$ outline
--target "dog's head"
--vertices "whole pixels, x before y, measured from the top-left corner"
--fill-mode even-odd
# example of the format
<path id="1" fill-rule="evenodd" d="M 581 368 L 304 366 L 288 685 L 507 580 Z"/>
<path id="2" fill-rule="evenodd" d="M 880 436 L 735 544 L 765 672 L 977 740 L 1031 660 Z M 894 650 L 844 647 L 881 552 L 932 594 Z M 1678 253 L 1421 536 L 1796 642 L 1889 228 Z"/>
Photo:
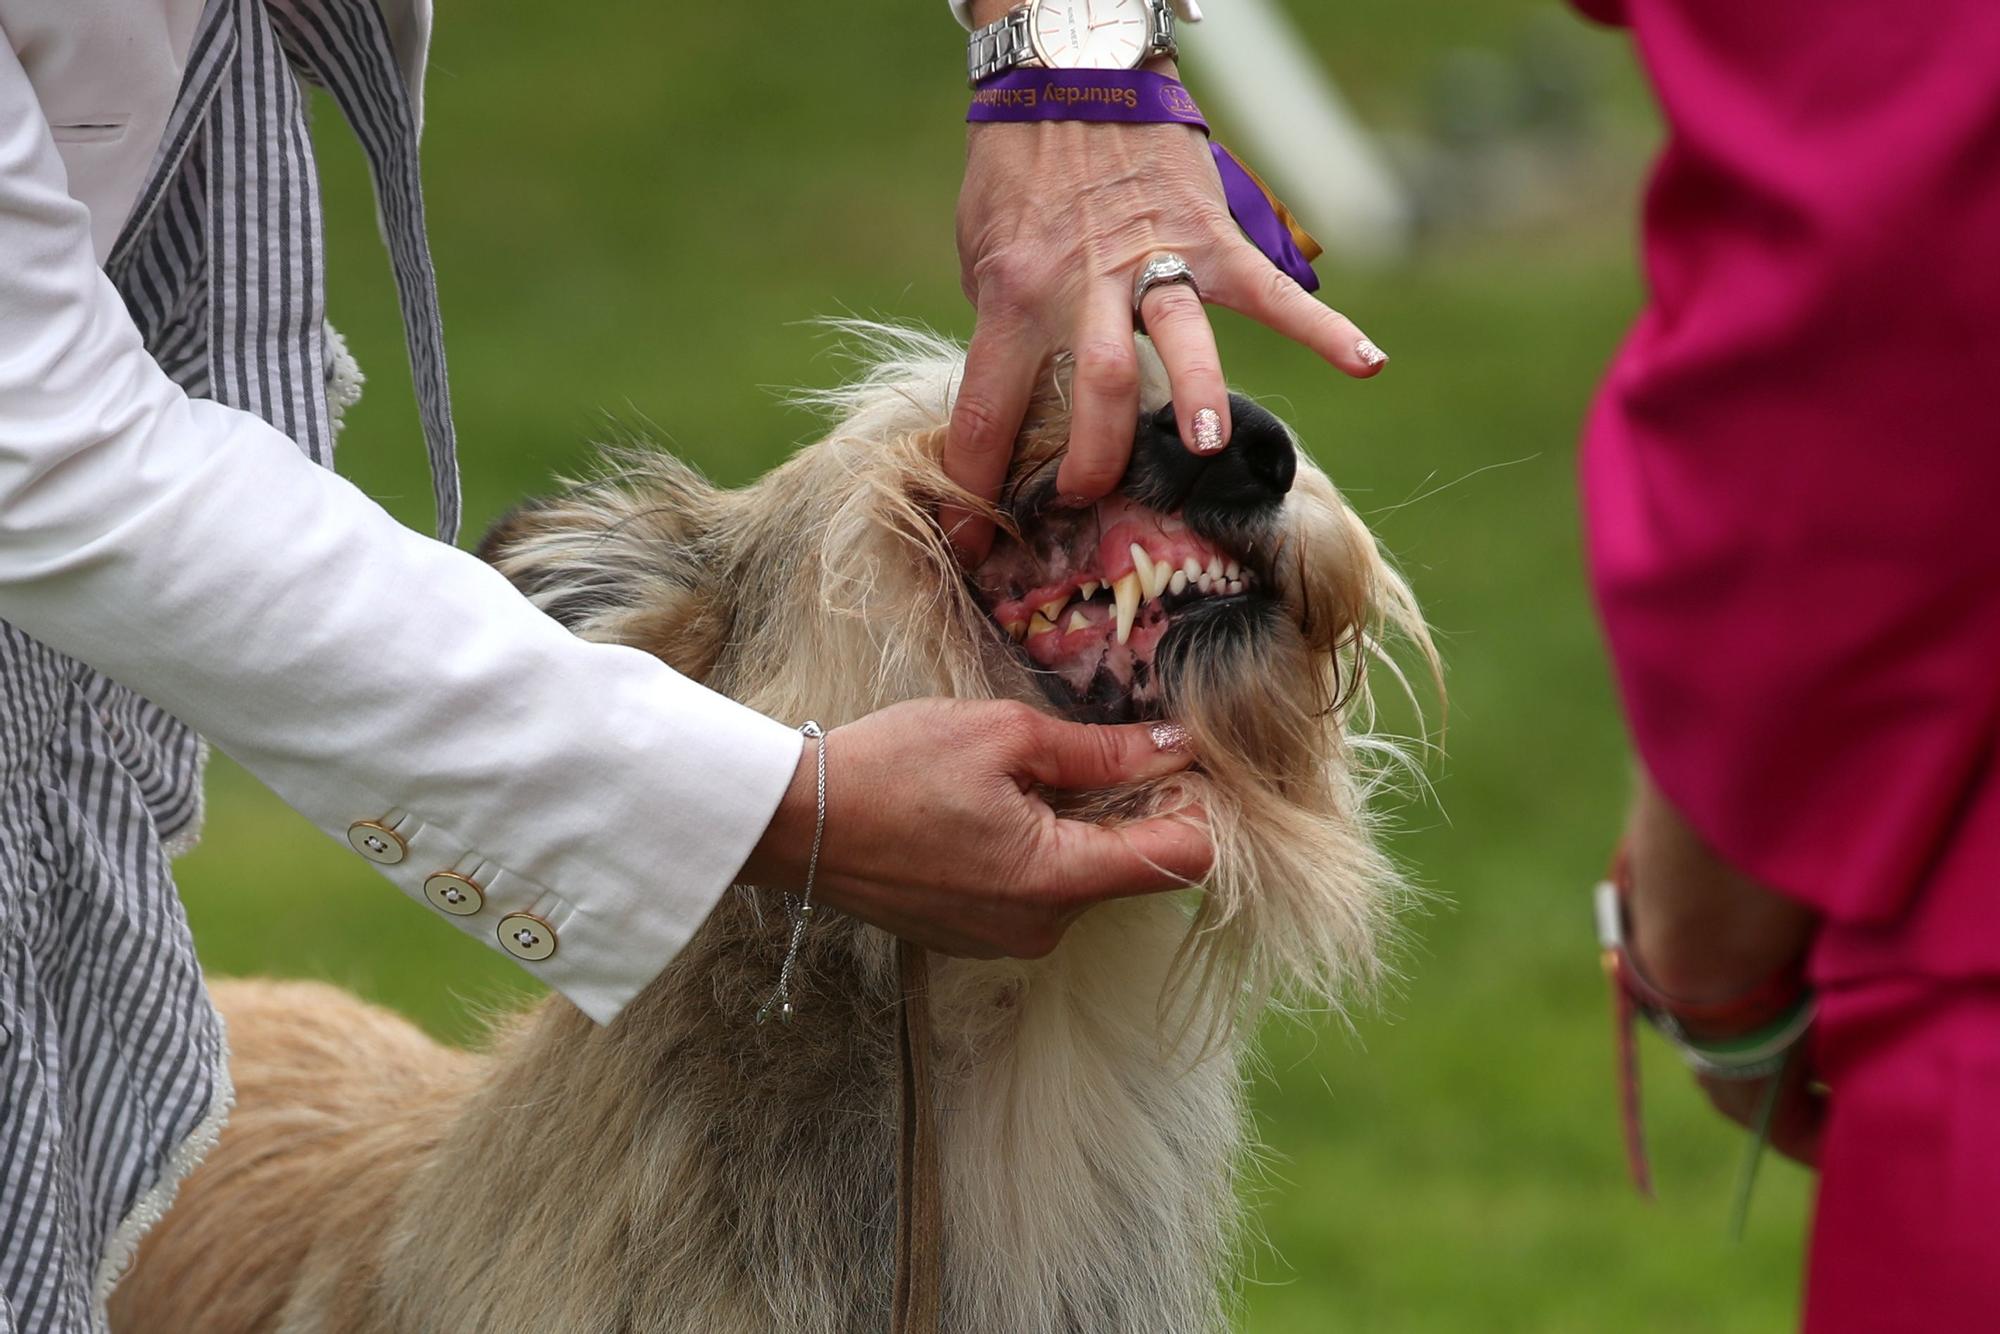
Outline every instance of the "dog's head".
<path id="1" fill-rule="evenodd" d="M 604 476 L 513 512 L 486 537 L 480 552 L 545 610 L 584 636 L 634 645 L 772 717 L 839 724 L 896 701 L 927 696 L 1018 700 L 1084 722 L 1173 719 L 1191 732 L 1198 768 L 1166 782 L 1088 797 L 1066 812 L 1107 821 L 1185 807 L 1211 826 L 1218 859 L 1193 918 L 1187 958 L 1212 997 L 1256 996 L 1290 977 L 1324 994 L 1377 973 L 1380 931 L 1399 881 L 1372 839 L 1366 800 L 1385 749 L 1367 735 L 1366 667 L 1396 631 L 1435 664 L 1412 598 L 1361 522 L 1277 418 L 1246 398 L 1232 397 L 1233 442 L 1209 459 L 1179 443 L 1161 369 L 1151 355 L 1131 466 L 1115 494 L 1086 509 L 1062 506 L 1054 482 L 1068 436 L 1065 373 L 1058 367 L 1035 402 L 994 517 L 1001 532 L 988 559 L 966 573 L 935 521 L 939 502 L 974 503 L 944 477 L 940 454 L 963 359 L 958 348 L 917 334 L 868 329 L 871 372 L 816 402 L 835 417 L 831 433 L 749 487 L 721 491 L 663 451 L 620 450 Z"/>

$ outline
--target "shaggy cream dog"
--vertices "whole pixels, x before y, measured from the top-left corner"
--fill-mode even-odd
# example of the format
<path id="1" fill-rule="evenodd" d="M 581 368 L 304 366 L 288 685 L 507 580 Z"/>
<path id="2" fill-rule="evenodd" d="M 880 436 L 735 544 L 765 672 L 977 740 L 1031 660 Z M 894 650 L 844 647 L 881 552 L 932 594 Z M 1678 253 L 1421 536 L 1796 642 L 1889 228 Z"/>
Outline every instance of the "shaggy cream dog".
<path id="1" fill-rule="evenodd" d="M 942 1328 L 957 1334 L 1188 1334 L 1224 1329 L 1237 1210 L 1232 1174 L 1246 1147 L 1240 1064 L 1248 1023 L 1281 988 L 1330 997 L 1373 979 L 1398 882 L 1372 841 L 1364 808 L 1378 749 L 1366 736 L 1364 669 L 1390 629 L 1430 652 L 1410 596 L 1356 516 L 1271 415 L 1237 398 L 1233 445 L 1211 461 L 1181 449 L 1168 410 L 1148 412 L 1121 491 L 1089 511 L 1056 508 L 1052 481 L 1068 428 L 1059 375 L 1037 404 L 998 515 L 1005 533 L 985 565 L 964 576 L 930 516 L 951 495 L 939 456 L 961 353 L 926 337 L 875 331 L 873 373 L 829 399 L 834 430 L 749 488 L 723 492 L 661 452 L 622 453 L 611 475 L 519 512 L 488 537 L 485 553 L 542 607 L 583 635 L 635 644 L 773 717 L 839 724 L 900 700 L 931 696 L 1001 699 L 1092 721 L 1173 717 L 1192 732 L 1198 769 L 1139 789 L 1096 794 L 1069 810 L 1107 821 L 1187 807 L 1211 826 L 1219 861 L 1202 891 L 1114 903 L 1089 912 L 1039 961 L 931 960 L 932 1077 L 940 1163 Z M 774 897 L 746 887 L 727 896 L 689 946 L 612 1026 L 598 1028 L 557 997 L 501 1026 L 479 1054 L 441 1048 L 403 1021 L 321 984 L 222 983 L 240 1103 L 217 1149 L 188 1183 L 111 1302 L 119 1331 L 855 1334 L 886 1329 L 895 1261 L 899 997 L 893 940 L 859 922 L 823 913 L 805 943 L 798 1023 L 751 1023 L 779 970 L 788 928 Z M 1149 365 L 1148 402 L 1167 398 L 1157 363 Z"/>

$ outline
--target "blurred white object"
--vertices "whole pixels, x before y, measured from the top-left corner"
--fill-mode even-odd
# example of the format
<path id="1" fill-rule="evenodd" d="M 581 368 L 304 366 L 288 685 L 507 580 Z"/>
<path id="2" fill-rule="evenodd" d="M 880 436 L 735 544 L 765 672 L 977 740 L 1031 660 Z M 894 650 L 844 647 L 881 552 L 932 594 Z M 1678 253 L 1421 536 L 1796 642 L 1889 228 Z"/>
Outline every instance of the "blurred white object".
<path id="1" fill-rule="evenodd" d="M 1206 7 L 1197 40 L 1183 42 L 1182 59 L 1198 67 L 1197 95 L 1217 113 L 1217 134 L 1265 178 L 1328 252 L 1348 263 L 1383 263 L 1403 255 L 1411 239 L 1415 212 L 1411 195 L 1389 166 L 1277 0 L 1227 0 Z"/>

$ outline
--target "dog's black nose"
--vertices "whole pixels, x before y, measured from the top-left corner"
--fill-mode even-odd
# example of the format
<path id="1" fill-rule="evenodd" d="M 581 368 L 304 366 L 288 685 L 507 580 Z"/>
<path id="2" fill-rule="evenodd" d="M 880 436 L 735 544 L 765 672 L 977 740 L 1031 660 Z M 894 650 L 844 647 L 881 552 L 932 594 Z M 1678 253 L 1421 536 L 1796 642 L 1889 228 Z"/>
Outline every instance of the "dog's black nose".
<path id="1" fill-rule="evenodd" d="M 1136 498 L 1170 512 L 1191 505 L 1223 512 L 1256 511 L 1274 506 L 1290 491 L 1297 473 L 1297 455 L 1290 434 L 1275 417 L 1242 395 L 1230 396 L 1233 433 L 1229 446 L 1209 458 L 1194 454 L 1181 441 L 1172 404 L 1141 420 L 1125 490 Z"/>

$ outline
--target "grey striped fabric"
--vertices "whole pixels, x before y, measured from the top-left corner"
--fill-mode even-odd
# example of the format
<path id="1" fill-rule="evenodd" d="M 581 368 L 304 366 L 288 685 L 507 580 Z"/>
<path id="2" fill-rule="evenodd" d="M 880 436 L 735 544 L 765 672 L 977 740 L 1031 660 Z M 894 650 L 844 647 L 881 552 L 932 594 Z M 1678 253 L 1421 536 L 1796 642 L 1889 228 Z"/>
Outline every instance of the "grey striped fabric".
<path id="1" fill-rule="evenodd" d="M 217 1135 L 231 1097 L 221 1023 L 208 1001 L 168 861 L 199 834 L 203 745 L 187 727 L 142 697 L 0 621 L 0 1334 L 101 1330 L 104 1301 L 143 1233 Z M 414 112 L 374 0 L 209 0 L 192 43 L 181 93 L 145 188 L 105 267 L 159 363 L 188 391 L 257 413 L 291 437 L 315 462 L 331 465 L 335 438 L 328 386 L 340 377 L 338 343 L 324 319 L 324 255 L 303 77 L 326 88 L 364 145 L 376 180 L 378 208 L 398 287 L 435 487 L 440 533 L 450 541 L 458 524 L 457 475 L 435 286 L 424 235 Z"/>

